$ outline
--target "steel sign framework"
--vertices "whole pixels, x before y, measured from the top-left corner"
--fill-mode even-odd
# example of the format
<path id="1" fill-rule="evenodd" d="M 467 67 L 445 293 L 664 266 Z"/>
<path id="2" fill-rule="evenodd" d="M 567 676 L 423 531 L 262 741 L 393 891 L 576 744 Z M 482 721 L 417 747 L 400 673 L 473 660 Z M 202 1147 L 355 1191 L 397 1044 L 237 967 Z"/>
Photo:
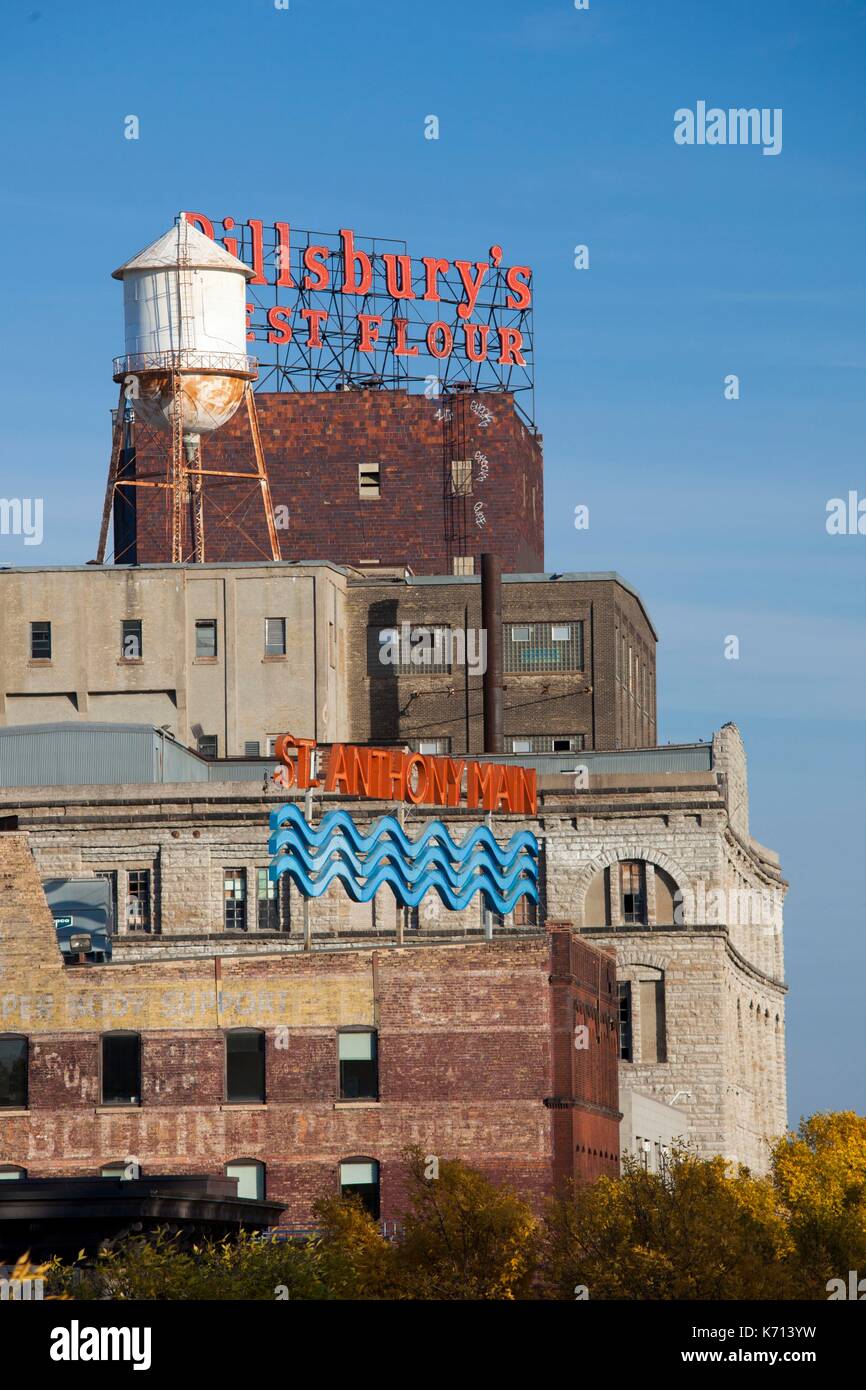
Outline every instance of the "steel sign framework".
<path id="1" fill-rule="evenodd" d="M 450 393 L 455 387 L 512 392 L 524 417 L 531 423 L 534 415 L 532 297 L 531 271 L 525 266 L 505 266 L 501 247 L 495 245 L 477 262 L 410 256 L 404 241 L 361 236 L 345 229 L 333 234 L 301 229 L 282 222 L 240 221 L 187 212 L 185 217 L 256 271 L 247 291 L 249 353 L 260 363 L 255 391 L 268 392 L 376 388 L 426 391 L 430 395 Z"/>

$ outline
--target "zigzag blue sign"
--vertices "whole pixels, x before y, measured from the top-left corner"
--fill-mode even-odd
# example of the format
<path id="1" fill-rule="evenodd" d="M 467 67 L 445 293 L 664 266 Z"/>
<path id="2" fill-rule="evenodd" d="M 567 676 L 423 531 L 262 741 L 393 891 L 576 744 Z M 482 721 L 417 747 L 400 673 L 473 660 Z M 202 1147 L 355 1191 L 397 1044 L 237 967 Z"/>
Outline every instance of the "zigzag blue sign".
<path id="1" fill-rule="evenodd" d="M 387 814 L 376 821 L 367 837 L 359 832 L 350 816 L 340 809 L 326 813 L 317 829 L 309 826 L 297 804 L 289 803 L 271 812 L 268 848 L 272 858 L 268 873 L 274 883 L 286 872 L 305 897 L 319 897 L 335 879 L 342 881 L 349 896 L 356 902 L 369 902 L 384 883 L 390 887 L 399 905 L 414 908 L 431 888 L 450 910 L 464 909 L 476 893 L 482 892 L 488 908 L 502 914 L 509 912 L 523 895 L 538 903 L 538 841 L 530 831 L 516 832 L 502 849 L 487 826 L 477 827 L 458 845 L 440 820 L 429 823 L 415 841 L 408 838 L 396 817 Z"/>

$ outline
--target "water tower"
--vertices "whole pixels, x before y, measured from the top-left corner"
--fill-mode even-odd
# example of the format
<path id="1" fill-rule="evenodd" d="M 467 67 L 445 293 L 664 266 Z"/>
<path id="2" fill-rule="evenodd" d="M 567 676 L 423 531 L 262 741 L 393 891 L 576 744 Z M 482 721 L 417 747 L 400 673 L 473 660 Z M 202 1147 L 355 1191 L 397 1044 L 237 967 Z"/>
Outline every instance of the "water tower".
<path id="1" fill-rule="evenodd" d="M 104 563 L 109 515 L 118 494 L 130 498 L 125 489 L 146 486 L 168 490 L 172 562 L 205 560 L 204 478 L 247 479 L 261 492 L 273 560 L 281 558 L 252 387 L 258 363 L 247 355 L 246 284 L 255 272 L 180 216 L 172 228 L 112 274 L 124 287 L 125 355 L 114 361 L 114 380 L 120 384 L 110 468 L 96 563 Z M 241 404 L 245 403 L 257 471 L 204 467 L 202 442 L 230 420 Z M 166 479 L 137 479 L 123 463 L 129 456 L 130 419 L 164 437 L 166 445 Z M 190 544 L 185 544 L 187 514 L 190 520 Z"/>

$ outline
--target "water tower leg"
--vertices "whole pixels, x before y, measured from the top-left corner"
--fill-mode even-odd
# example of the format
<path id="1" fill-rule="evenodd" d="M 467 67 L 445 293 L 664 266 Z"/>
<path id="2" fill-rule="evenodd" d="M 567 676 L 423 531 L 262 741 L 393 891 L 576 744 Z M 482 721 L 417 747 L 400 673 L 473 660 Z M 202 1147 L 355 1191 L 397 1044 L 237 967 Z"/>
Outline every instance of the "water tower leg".
<path id="1" fill-rule="evenodd" d="M 197 563 L 203 563 L 205 559 L 205 541 L 203 507 L 203 494 L 201 470 L 201 442 L 195 448 L 194 457 L 189 460 L 191 467 L 188 473 L 189 497 L 193 539 L 193 560 Z"/>
<path id="2" fill-rule="evenodd" d="M 282 559 L 276 524 L 260 433 L 254 395 L 251 384 L 247 383 L 245 394 L 246 405 L 256 462 L 256 474 L 259 480 L 272 552 L 272 559 L 278 561 Z"/>
<path id="3" fill-rule="evenodd" d="M 171 379 L 172 399 L 172 436 L 170 465 L 171 469 L 172 515 L 172 563 L 183 563 L 184 507 L 187 481 L 183 437 L 183 387 L 182 378 L 179 372 L 173 371 Z"/>
<path id="4" fill-rule="evenodd" d="M 124 383 L 121 382 L 113 436 L 112 448 L 97 553 L 96 560 L 99 565 L 104 564 L 109 520 L 117 482 L 124 435 L 124 408 L 125 404 Z"/>

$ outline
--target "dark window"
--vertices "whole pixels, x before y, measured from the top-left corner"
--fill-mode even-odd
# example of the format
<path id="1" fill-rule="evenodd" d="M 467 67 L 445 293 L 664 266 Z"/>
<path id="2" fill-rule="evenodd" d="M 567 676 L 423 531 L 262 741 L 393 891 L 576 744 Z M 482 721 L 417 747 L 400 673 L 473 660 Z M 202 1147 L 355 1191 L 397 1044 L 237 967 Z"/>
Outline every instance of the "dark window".
<path id="1" fill-rule="evenodd" d="M 200 755 L 205 758 L 214 759 L 218 756 L 218 735 L 203 734 L 198 736 L 197 745 L 197 750 Z"/>
<path id="2" fill-rule="evenodd" d="M 345 1031 L 338 1034 L 338 1044 L 340 1071 L 340 1094 L 342 1099 L 378 1099 L 378 1079 L 377 1034 L 372 1031 Z"/>
<path id="3" fill-rule="evenodd" d="M 107 1105 L 137 1105 L 141 1103 L 141 1049 L 140 1036 L 136 1033 L 116 1033 L 103 1035 L 102 1040 L 102 1104 Z"/>
<path id="4" fill-rule="evenodd" d="M 353 1159 L 340 1163 L 340 1179 L 341 1197 L 358 1197 L 374 1220 L 378 1220 L 380 1213 L 380 1197 L 379 1166 L 377 1162 L 369 1159 Z"/>
<path id="5" fill-rule="evenodd" d="M 242 868 L 229 868 L 224 871 L 224 926 L 227 931 L 247 931 L 246 900 L 246 870 Z"/>
<path id="6" fill-rule="evenodd" d="M 624 924 L 646 924 L 646 901 L 644 864 L 640 861 L 622 861 L 620 865 L 622 904 L 622 920 Z"/>
<path id="7" fill-rule="evenodd" d="M 267 868 L 258 868 L 256 872 L 257 880 L 257 926 L 260 931 L 290 931 L 290 883 L 288 875 L 284 875 L 275 883 L 269 880 Z"/>
<path id="8" fill-rule="evenodd" d="M 540 672 L 544 673 L 582 671 L 584 662 L 582 620 L 563 624 L 546 622 L 522 624 L 503 623 L 503 666 L 505 671 L 513 673 Z"/>
<path id="9" fill-rule="evenodd" d="M 260 742 L 256 741 L 246 741 L 244 745 L 244 756 L 249 757 L 256 758 L 260 756 Z"/>
<path id="10" fill-rule="evenodd" d="M 632 1025 L 631 986 L 629 982 L 619 983 L 619 1012 L 620 1060 L 633 1061 L 632 1046 Z"/>
<path id="11" fill-rule="evenodd" d="M 0 1181 L 5 1180 L 22 1180 L 27 1178 L 27 1170 L 22 1167 L 11 1165 L 0 1166 Z"/>
<path id="12" fill-rule="evenodd" d="M 151 928 L 151 910 L 150 871 L 145 869 L 127 871 L 127 926 L 130 931 L 142 931 L 149 932 Z"/>
<path id="13" fill-rule="evenodd" d="M 51 622 L 32 622 L 30 626 L 31 659 L 51 659 L 52 653 Z"/>
<path id="14" fill-rule="evenodd" d="M 0 1108 L 26 1109 L 28 1105 L 28 1041 L 25 1037 L 15 1036 L 2 1036 L 0 1040 Z"/>
<path id="15" fill-rule="evenodd" d="M 217 620 L 197 620 L 195 624 L 196 658 L 203 659 L 215 658 L 217 654 Z"/>
<path id="16" fill-rule="evenodd" d="M 226 1034 L 226 1098 L 230 1102 L 265 1103 L 265 1034 L 256 1030 L 234 1030 Z"/>
<path id="17" fill-rule="evenodd" d="M 286 618 L 272 618 L 265 618 L 265 654 L 271 656 L 284 656 L 286 652 Z"/>
<path id="18" fill-rule="evenodd" d="M 121 658 L 125 660 L 139 660 L 143 657 L 142 634 L 142 620 L 123 620 L 122 627 Z"/>
<path id="19" fill-rule="evenodd" d="M 237 1194 L 239 1198 L 253 1199 L 261 1201 L 265 1199 L 265 1165 L 259 1161 L 251 1160 L 241 1160 L 226 1164 L 225 1169 L 226 1176 L 236 1178 L 238 1182 L 238 1189 Z"/>

